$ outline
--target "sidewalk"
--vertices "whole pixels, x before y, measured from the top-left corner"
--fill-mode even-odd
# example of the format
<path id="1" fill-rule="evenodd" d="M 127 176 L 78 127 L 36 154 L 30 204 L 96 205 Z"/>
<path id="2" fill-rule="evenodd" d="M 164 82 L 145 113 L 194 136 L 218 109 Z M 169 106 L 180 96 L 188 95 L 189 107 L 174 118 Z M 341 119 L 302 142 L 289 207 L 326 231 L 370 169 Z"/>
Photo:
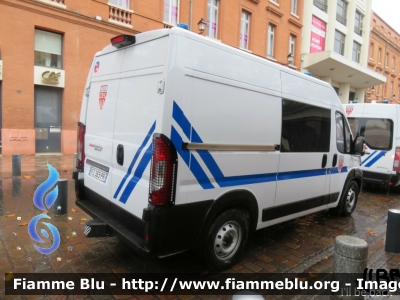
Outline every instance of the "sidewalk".
<path id="1" fill-rule="evenodd" d="M 115 237 L 101 238 L 86 238 L 83 233 L 84 225 L 91 218 L 76 207 L 72 175 L 73 155 L 53 156 L 21 156 L 22 174 L 19 178 L 12 177 L 12 157 L 0 157 L 0 273 L 118 273 L 178 273 L 183 272 L 200 273 L 206 271 L 191 251 L 164 258 L 141 258 Z M 263 229 L 256 232 L 247 250 L 237 264 L 225 272 L 232 274 L 247 273 L 305 273 L 316 279 L 320 273 L 331 273 L 333 264 L 334 240 L 337 235 L 351 235 L 367 240 L 369 247 L 368 268 L 400 269 L 400 254 L 386 253 L 384 250 L 385 242 L 387 213 L 390 208 L 400 208 L 400 194 L 377 188 L 371 188 L 362 192 L 355 212 L 350 217 L 342 218 L 334 217 L 325 211 Z M 35 216 L 42 212 L 33 205 L 33 194 L 38 186 L 48 178 L 47 164 L 52 165 L 59 173 L 61 177 L 68 179 L 68 214 L 61 216 L 54 215 L 54 207 L 47 212 L 62 236 L 59 249 L 49 255 L 42 255 L 34 247 L 34 243 L 28 233 L 26 224 Z M 144 296 L 111 296 L 85 297 L 73 297 L 78 299 L 232 299 L 232 295 L 226 296 L 211 295 L 199 297 L 189 296 L 160 297 Z M 0 286 L 0 299 L 53 299 L 48 297 L 36 297 L 4 296 L 4 282 Z M 297 296 L 296 299 L 310 299 L 310 296 Z M 265 298 L 291 299 L 277 296 Z M 67 299 L 60 296 L 54 299 Z"/>

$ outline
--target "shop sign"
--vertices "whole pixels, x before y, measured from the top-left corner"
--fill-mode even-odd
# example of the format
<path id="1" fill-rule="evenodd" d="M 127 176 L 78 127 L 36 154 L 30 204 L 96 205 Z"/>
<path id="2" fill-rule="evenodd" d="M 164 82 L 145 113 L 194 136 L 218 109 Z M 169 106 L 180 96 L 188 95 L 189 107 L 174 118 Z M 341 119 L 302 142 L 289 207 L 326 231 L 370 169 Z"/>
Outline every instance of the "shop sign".
<path id="1" fill-rule="evenodd" d="M 37 85 L 53 86 L 55 87 L 64 88 L 65 86 L 65 71 L 61 69 L 53 69 L 46 67 L 38 66 L 34 66 L 34 84 Z"/>
<path id="2" fill-rule="evenodd" d="M 59 84 L 59 78 L 61 75 L 61 73 L 60 72 L 56 73 L 54 72 L 46 71 L 42 73 L 42 82 L 48 84 Z"/>

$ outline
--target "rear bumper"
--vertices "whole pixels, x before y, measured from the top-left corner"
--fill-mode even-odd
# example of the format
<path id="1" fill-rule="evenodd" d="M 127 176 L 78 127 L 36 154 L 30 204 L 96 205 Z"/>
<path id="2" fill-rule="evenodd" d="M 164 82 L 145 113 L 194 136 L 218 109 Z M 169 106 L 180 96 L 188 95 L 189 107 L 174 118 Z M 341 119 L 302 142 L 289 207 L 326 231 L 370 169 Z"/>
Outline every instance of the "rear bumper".
<path id="1" fill-rule="evenodd" d="M 76 194 L 76 205 L 92 217 L 92 218 L 101 220 L 114 230 L 115 234 L 135 251 L 141 255 L 164 256 L 195 248 L 198 244 L 201 229 L 204 224 L 207 214 L 214 200 L 206 200 L 188 204 L 164 206 L 154 206 L 149 203 L 143 210 L 143 214 L 140 218 L 123 209 L 118 205 L 108 200 L 84 186 L 84 179 L 76 179 L 80 176 L 74 174 Z"/>
<path id="2" fill-rule="evenodd" d="M 398 173 L 394 175 L 392 174 L 386 174 L 374 172 L 366 171 L 363 170 L 363 179 L 365 183 L 383 185 L 390 185 L 388 184 L 395 186 L 399 184 L 400 182 L 400 177 Z"/>
<path id="3" fill-rule="evenodd" d="M 108 224 L 114 231 L 116 235 L 138 253 L 147 256 L 151 254 L 150 250 L 147 248 L 145 240 L 131 230 L 127 228 L 122 224 L 93 204 L 87 200 L 80 200 L 76 199 L 76 205 L 88 214 L 94 219 L 99 219 Z"/>

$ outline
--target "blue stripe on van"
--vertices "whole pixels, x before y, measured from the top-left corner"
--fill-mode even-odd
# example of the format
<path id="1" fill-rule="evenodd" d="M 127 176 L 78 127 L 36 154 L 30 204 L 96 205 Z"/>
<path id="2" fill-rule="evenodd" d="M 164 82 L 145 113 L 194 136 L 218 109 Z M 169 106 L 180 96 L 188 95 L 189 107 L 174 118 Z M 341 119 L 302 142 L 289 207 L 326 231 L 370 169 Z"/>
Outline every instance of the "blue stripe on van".
<path id="1" fill-rule="evenodd" d="M 304 170 L 294 171 L 284 172 L 278 173 L 277 177 L 278 181 L 284 180 L 297 179 L 302 178 L 319 176 L 326 175 L 327 171 L 327 169 L 315 169 L 311 170 Z"/>
<path id="2" fill-rule="evenodd" d="M 386 151 L 382 151 L 377 155 L 364 166 L 366 167 L 370 167 L 382 157 L 386 154 Z"/>
<path id="3" fill-rule="evenodd" d="M 151 143 L 148 148 L 146 150 L 135 171 L 133 176 L 130 180 L 123 192 L 119 201 L 125 204 L 136 185 L 138 183 L 151 159 L 152 155 L 152 149 L 153 145 Z"/>
<path id="4" fill-rule="evenodd" d="M 173 105 L 173 109 L 172 116 L 178 124 L 182 129 L 187 138 L 190 140 L 190 137 L 191 125 L 189 121 L 186 117 L 183 112 L 180 108 L 176 103 L 174 100 Z"/>
<path id="5" fill-rule="evenodd" d="M 336 168 L 330 168 L 328 172 L 329 174 L 333 174 L 344 173 L 348 172 L 348 171 L 347 167 L 342 167 L 341 171 L 339 173 L 338 167 L 334 167 Z"/>
<path id="6" fill-rule="evenodd" d="M 127 179 L 130 175 L 134 166 L 136 161 L 145 145 L 147 144 L 155 129 L 156 125 L 156 121 L 155 121 L 150 129 L 142 143 L 135 154 L 127 171 L 127 172 L 122 180 L 119 185 L 113 197 L 114 198 L 116 199 Z"/>
<path id="7" fill-rule="evenodd" d="M 374 155 L 379 151 L 376 150 L 372 152 L 367 158 L 362 161 L 361 165 L 365 164 L 366 162 L 372 159 Z"/>

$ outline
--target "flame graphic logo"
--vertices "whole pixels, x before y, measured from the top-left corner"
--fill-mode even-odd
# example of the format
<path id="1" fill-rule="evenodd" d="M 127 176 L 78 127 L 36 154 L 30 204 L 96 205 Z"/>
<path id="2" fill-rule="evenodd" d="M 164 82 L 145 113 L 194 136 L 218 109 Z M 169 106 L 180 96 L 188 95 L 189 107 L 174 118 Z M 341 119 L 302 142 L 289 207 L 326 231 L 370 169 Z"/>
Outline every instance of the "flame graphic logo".
<path id="1" fill-rule="evenodd" d="M 34 194 L 33 201 L 35 206 L 41 210 L 44 211 L 48 210 L 54 203 L 57 198 L 58 194 L 58 185 L 51 191 L 50 190 L 57 182 L 59 178 L 58 172 L 49 164 L 47 164 L 49 171 L 49 175 L 47 180 L 40 185 L 39 185 Z M 53 245 L 49 248 L 44 248 L 34 245 L 37 250 L 41 253 L 46 255 L 52 253 L 59 247 L 60 243 L 60 235 L 58 229 L 53 225 L 49 223 L 42 222 L 50 231 L 53 237 Z M 28 225 L 28 232 L 33 240 L 39 243 L 45 243 L 42 239 L 38 234 L 36 229 L 38 221 L 43 218 L 51 219 L 48 215 L 44 214 L 40 214 L 32 218 Z M 45 229 L 41 229 L 40 233 L 46 238 L 49 238 L 49 233 Z M 45 194 L 47 196 L 44 198 Z"/>

